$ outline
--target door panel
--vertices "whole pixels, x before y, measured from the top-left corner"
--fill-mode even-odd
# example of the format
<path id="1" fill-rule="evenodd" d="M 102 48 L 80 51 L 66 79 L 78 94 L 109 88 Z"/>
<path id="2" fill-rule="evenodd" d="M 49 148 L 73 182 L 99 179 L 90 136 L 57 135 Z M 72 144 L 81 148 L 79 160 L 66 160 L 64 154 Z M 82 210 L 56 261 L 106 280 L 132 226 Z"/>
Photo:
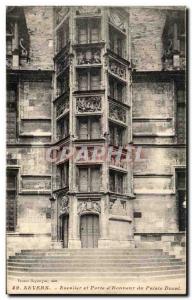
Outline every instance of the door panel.
<path id="1" fill-rule="evenodd" d="M 60 233 L 60 238 L 63 243 L 63 247 L 66 248 L 68 248 L 68 224 L 69 216 L 61 216 L 61 220 Z"/>
<path id="2" fill-rule="evenodd" d="M 84 215 L 81 217 L 80 234 L 81 238 L 81 242 L 82 248 L 96 248 L 98 247 L 99 229 L 99 218 L 97 215 L 93 215 L 91 214 L 89 215 Z"/>

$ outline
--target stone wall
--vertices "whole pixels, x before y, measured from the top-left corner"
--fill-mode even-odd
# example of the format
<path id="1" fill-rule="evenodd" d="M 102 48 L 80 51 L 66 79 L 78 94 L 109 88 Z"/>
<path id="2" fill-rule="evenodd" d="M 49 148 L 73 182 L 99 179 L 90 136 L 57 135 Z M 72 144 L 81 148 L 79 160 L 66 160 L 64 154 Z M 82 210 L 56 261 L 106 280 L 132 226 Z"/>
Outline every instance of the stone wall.
<path id="1" fill-rule="evenodd" d="M 22 66 L 28 69 L 34 69 L 53 70 L 53 57 L 54 53 L 53 46 L 53 8 L 48 6 L 25 6 L 24 11 L 26 19 L 27 26 L 30 38 L 30 52 L 29 56 L 31 61 Z"/>
<path id="2" fill-rule="evenodd" d="M 138 71 L 158 71 L 162 70 L 162 63 L 161 58 L 163 53 L 162 44 L 162 35 L 165 23 L 166 17 L 166 10 L 149 8 L 139 7 L 138 8 L 134 7 L 129 9 L 130 13 L 130 19 L 131 35 L 132 47 L 131 52 L 133 61 L 135 65 L 135 69 Z"/>

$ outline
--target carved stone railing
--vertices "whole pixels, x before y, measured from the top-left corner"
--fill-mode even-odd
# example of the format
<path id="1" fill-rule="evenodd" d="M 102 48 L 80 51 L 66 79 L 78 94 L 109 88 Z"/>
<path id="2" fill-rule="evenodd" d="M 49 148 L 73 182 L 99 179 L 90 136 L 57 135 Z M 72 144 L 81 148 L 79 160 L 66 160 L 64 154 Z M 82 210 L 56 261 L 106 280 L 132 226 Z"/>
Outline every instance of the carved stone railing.
<path id="1" fill-rule="evenodd" d="M 126 67 L 122 64 L 114 60 L 110 59 L 109 60 L 109 70 L 116 75 L 124 79 L 126 79 Z"/>
<path id="2" fill-rule="evenodd" d="M 87 64 L 100 64 L 101 62 L 101 53 L 100 49 L 91 48 L 89 49 L 84 49 L 77 51 L 77 63 L 78 65 Z"/>
<path id="3" fill-rule="evenodd" d="M 63 114 L 69 110 L 69 101 L 68 97 L 61 97 L 58 101 L 56 105 L 56 117 L 58 117 Z"/>
<path id="4" fill-rule="evenodd" d="M 110 103 L 109 106 L 109 116 L 110 118 L 115 120 L 118 121 L 125 123 L 126 123 L 126 110 L 117 105 L 113 103 Z"/>
<path id="5" fill-rule="evenodd" d="M 61 57 L 59 59 L 56 63 L 56 74 L 58 75 L 60 73 L 69 66 L 69 55 L 65 55 L 67 54 L 64 55 Z"/>
<path id="6" fill-rule="evenodd" d="M 85 97 L 80 97 L 76 98 L 76 110 L 78 113 L 91 112 L 100 112 L 101 110 L 101 97 L 99 96 L 83 96 Z"/>

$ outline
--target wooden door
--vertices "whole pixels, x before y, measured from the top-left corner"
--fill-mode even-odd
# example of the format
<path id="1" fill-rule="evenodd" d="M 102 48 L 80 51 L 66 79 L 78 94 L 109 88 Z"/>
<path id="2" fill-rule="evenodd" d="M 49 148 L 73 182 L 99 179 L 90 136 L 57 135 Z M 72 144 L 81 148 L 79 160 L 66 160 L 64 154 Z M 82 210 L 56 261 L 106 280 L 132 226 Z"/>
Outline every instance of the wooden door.
<path id="1" fill-rule="evenodd" d="M 96 248 L 98 247 L 99 229 L 99 217 L 96 215 L 92 214 L 89 214 L 81 216 L 81 223 L 80 228 L 81 244 L 82 248 Z"/>
<path id="2" fill-rule="evenodd" d="M 68 224 L 69 216 L 67 215 L 63 215 L 65 216 L 61 216 L 61 220 L 60 233 L 60 237 L 63 244 L 64 249 L 65 248 L 68 248 Z"/>

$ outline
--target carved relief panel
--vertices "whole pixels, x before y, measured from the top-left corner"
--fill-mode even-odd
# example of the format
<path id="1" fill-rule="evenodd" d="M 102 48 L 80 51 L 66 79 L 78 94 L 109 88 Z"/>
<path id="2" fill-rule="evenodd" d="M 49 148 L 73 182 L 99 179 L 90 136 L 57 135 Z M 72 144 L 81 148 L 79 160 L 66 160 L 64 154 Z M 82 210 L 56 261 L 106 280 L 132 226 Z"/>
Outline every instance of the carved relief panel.
<path id="1" fill-rule="evenodd" d="M 126 110 L 119 106 L 113 103 L 110 103 L 109 106 L 109 117 L 112 119 L 123 122 L 124 123 L 126 123 Z"/>
<path id="2" fill-rule="evenodd" d="M 100 202 L 98 201 L 86 200 L 84 201 L 79 201 L 78 206 L 78 214 L 83 214 L 81 213 L 87 212 L 100 213 L 101 211 Z"/>
<path id="3" fill-rule="evenodd" d="M 93 48 L 89 48 L 87 49 L 82 49 L 77 51 L 77 63 L 78 65 L 87 64 L 100 64 L 101 62 L 101 51 L 102 50 Z"/>
<path id="4" fill-rule="evenodd" d="M 116 198 L 118 199 L 111 198 L 109 204 L 109 213 L 113 215 L 130 216 L 130 208 L 127 201 L 123 200 Z"/>
<path id="5" fill-rule="evenodd" d="M 110 59 L 109 60 L 109 70 L 116 75 L 126 80 L 126 67 L 122 64 L 114 60 Z"/>
<path id="6" fill-rule="evenodd" d="M 77 113 L 92 112 L 100 112 L 101 110 L 101 97 L 99 96 L 83 96 L 85 97 L 80 97 L 76 98 L 76 109 Z"/>

